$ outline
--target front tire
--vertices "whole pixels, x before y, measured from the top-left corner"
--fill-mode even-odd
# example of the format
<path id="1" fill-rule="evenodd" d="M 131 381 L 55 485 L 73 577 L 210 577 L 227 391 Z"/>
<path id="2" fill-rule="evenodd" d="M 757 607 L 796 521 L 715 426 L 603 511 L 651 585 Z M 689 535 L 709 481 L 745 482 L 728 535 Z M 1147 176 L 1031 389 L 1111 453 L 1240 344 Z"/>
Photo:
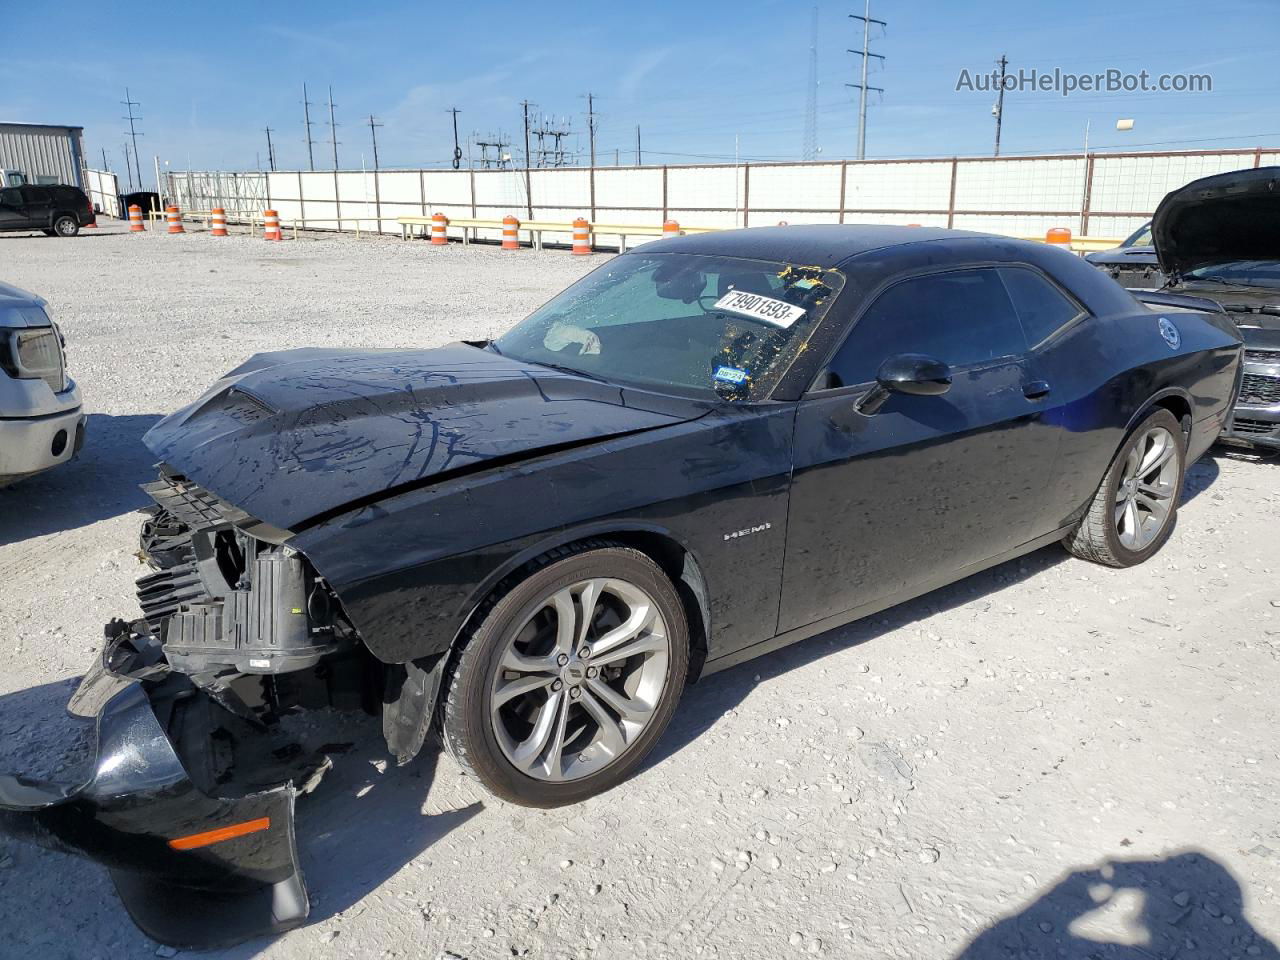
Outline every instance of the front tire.
<path id="1" fill-rule="evenodd" d="M 560 551 L 534 565 L 533 573 L 490 601 L 452 667 L 442 707 L 442 731 L 446 746 L 464 770 L 501 798 L 526 806 L 551 807 L 577 802 L 617 786 L 637 769 L 663 732 L 676 708 L 688 671 L 689 633 L 683 607 L 671 581 L 647 555 L 625 547 L 596 543 Z"/>
<path id="2" fill-rule="evenodd" d="M 1064 546 L 1075 556 L 1113 567 L 1128 567 L 1144 562 L 1161 548 L 1172 533 L 1184 480 L 1186 448 L 1182 426 L 1169 410 L 1159 409 L 1148 416 L 1131 432 L 1109 467 L 1086 514 L 1074 532 L 1063 539 Z"/>

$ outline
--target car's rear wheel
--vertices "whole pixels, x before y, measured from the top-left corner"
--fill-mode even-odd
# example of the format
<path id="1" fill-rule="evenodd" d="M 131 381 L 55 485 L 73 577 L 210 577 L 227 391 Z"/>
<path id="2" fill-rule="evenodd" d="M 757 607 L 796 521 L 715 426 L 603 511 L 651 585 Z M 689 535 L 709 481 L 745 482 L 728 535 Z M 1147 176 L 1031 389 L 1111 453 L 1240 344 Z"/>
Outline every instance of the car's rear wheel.
<path id="1" fill-rule="evenodd" d="M 635 771 L 667 726 L 683 689 L 688 667 L 688 628 L 679 596 L 661 569 L 644 554 L 618 545 L 590 544 L 547 559 L 506 593 L 493 599 L 453 664 L 441 712 L 445 744 L 462 767 L 498 796 L 523 805 L 547 807 L 575 802 L 612 788 Z"/>
<path id="2" fill-rule="evenodd" d="M 1064 545 L 1076 556 L 1111 566 L 1124 567 L 1141 563 L 1158 551 L 1172 533 L 1182 487 L 1185 468 L 1185 442 L 1181 424 L 1168 410 L 1159 409 L 1143 420 L 1131 433 L 1117 454 L 1098 489 L 1088 511 L 1075 531 L 1064 539 Z"/>
<path id="3" fill-rule="evenodd" d="M 75 217 L 67 214 L 57 216 L 53 224 L 52 229 L 57 236 L 64 237 L 73 237 L 77 235 L 80 229 L 78 221 Z"/>

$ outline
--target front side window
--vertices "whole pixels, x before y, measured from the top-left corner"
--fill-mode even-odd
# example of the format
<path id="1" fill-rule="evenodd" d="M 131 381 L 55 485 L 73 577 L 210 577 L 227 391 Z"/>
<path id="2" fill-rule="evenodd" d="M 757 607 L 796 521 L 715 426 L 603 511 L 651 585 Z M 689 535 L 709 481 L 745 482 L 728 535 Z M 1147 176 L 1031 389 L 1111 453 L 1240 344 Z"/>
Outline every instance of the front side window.
<path id="1" fill-rule="evenodd" d="M 1001 268 L 999 272 L 1004 281 L 1012 302 L 1024 328 L 1027 341 L 1033 345 L 1038 345 L 1055 332 L 1084 313 L 1083 309 L 1044 277 L 1032 270 L 1024 268 Z"/>
<path id="2" fill-rule="evenodd" d="M 9 188 L 0 189 L 0 204 L 16 207 L 23 206 L 21 191 L 17 188 Z"/>
<path id="3" fill-rule="evenodd" d="M 874 381 L 882 362 L 893 356 L 905 353 L 924 354 L 955 367 L 978 364 L 1006 356 L 1025 353 L 1026 339 L 1005 287 L 995 269 L 982 268 L 927 275 L 904 280 L 885 290 L 858 320 L 830 365 L 828 387 L 847 386 Z"/>
<path id="4" fill-rule="evenodd" d="M 495 351 L 520 360 L 565 369 L 614 382 L 716 396 L 733 401 L 764 400 L 832 305 L 844 283 L 837 271 L 783 262 L 697 255 L 633 253 L 611 260 L 560 294 L 491 345 Z"/>

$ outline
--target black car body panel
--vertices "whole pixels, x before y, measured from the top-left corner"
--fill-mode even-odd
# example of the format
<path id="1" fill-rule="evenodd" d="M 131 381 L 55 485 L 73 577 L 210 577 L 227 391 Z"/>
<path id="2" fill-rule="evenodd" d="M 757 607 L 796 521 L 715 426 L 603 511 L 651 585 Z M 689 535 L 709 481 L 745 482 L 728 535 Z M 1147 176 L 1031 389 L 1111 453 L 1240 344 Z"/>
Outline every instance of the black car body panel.
<path id="1" fill-rule="evenodd" d="M 1153 236 L 1162 266 L 1172 276 L 1166 291 L 1210 299 L 1218 304 L 1236 324 L 1245 344 L 1238 400 L 1223 440 L 1260 448 L 1280 449 L 1280 288 L 1273 276 L 1280 267 L 1280 167 L 1263 167 L 1232 172 L 1199 179 L 1165 196 L 1153 220 Z M 1252 263 L 1260 274 L 1270 274 L 1251 284 L 1248 269 L 1233 268 L 1226 279 L 1214 276 L 1213 268 L 1235 261 Z"/>
<path id="2" fill-rule="evenodd" d="M 1058 538 L 1081 516 L 1129 429 L 1160 404 L 1180 417 L 1193 460 L 1212 444 L 1227 417 L 1240 363 L 1240 338 L 1224 314 L 1150 310 L 1097 270 L 1067 252 L 1011 239 L 918 228 L 817 226 L 757 229 L 664 240 L 640 256 L 736 257 L 840 270 L 844 285 L 767 395 L 745 401 L 607 383 L 463 344 L 421 351 L 301 351 L 257 356 L 213 386 L 200 400 L 154 427 L 145 439 L 164 463 L 142 549 L 162 569 L 140 582 L 139 599 L 148 618 L 117 629 L 166 670 L 210 660 L 163 658 L 179 622 L 188 658 L 193 624 L 234 619 L 237 670 L 275 675 L 279 664 L 313 663 L 323 652 L 282 658 L 280 622 L 348 657 L 352 638 L 389 681 L 382 698 L 388 744 L 404 760 L 422 744 L 447 655 L 494 591 L 558 547 L 589 540 L 623 543 L 648 553 L 673 580 L 691 625 L 695 678 L 882 608 Z M 1016 332 L 1017 348 L 978 359 L 939 357 L 950 390 L 938 396 L 886 395 L 874 374 L 855 375 L 865 336 L 897 336 L 906 313 L 883 327 L 873 311 L 892 294 L 935 281 L 1004 293 L 1005 333 Z M 1030 336 L 1039 307 L 1015 310 L 1010 288 L 1035 285 L 1064 316 Z M 947 333 L 986 350 L 988 317 L 959 307 Z M 138 817 L 158 799 L 150 778 L 126 786 Z M 0 807 L 11 829 L 37 815 L 0 789 Z M 218 669 L 191 678 L 227 709 Z M 291 570 L 306 600 L 267 590 Z M 267 881 L 288 883 L 281 858 Z M 257 912 L 261 930 L 286 922 Z M 234 870 L 225 878 L 235 890 L 246 878 Z"/>

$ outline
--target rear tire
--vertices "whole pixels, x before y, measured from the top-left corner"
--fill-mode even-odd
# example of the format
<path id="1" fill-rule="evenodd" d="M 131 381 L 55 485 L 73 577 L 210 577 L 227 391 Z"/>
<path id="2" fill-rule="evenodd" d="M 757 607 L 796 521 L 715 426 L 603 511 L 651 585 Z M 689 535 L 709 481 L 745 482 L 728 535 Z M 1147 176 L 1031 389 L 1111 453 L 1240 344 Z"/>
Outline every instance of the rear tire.
<path id="1" fill-rule="evenodd" d="M 683 606 L 671 581 L 648 556 L 630 548 L 597 542 L 554 552 L 533 565 L 530 575 L 488 601 L 447 676 L 441 711 L 443 742 L 462 768 L 500 798 L 525 806 L 552 807 L 577 802 L 615 787 L 637 769 L 663 733 L 675 710 L 687 676 L 689 634 Z"/>
<path id="2" fill-rule="evenodd" d="M 1172 533 L 1184 479 L 1186 450 L 1182 425 L 1168 410 L 1158 409 L 1145 418 L 1130 434 L 1111 463 L 1086 514 L 1075 530 L 1062 540 L 1066 549 L 1077 557 L 1113 567 L 1128 567 L 1144 562 L 1161 548 Z"/>
<path id="3" fill-rule="evenodd" d="M 78 221 L 76 217 L 66 214 L 58 216 L 54 221 L 52 228 L 55 235 L 61 237 L 73 237 L 77 235 L 80 229 Z"/>

